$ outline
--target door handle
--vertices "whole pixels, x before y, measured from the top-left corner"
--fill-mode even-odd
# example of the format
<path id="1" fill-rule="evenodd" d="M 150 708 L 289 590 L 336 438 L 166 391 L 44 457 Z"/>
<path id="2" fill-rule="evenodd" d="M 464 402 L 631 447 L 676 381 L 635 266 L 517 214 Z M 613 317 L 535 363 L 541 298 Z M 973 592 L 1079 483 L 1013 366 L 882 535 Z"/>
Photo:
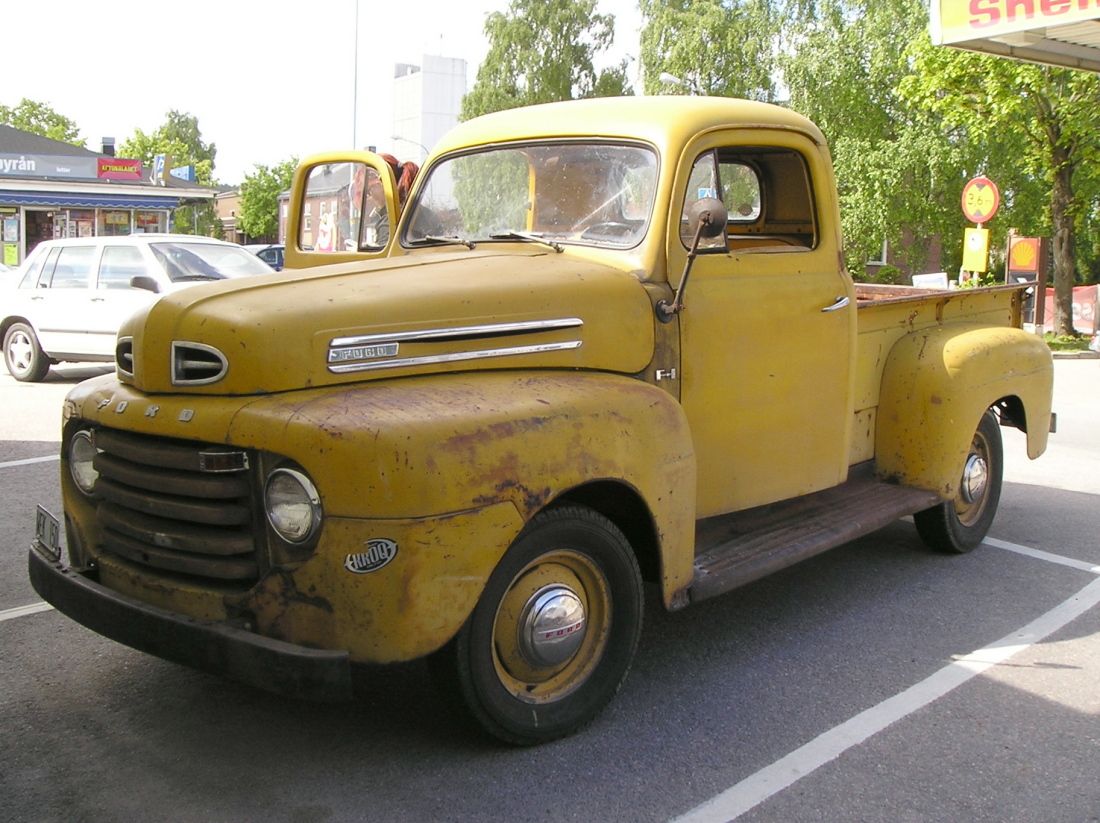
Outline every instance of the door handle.
<path id="1" fill-rule="evenodd" d="M 848 306 L 850 302 L 850 298 L 846 296 L 838 296 L 833 304 L 823 308 L 821 312 L 830 312 L 838 310 Z"/>

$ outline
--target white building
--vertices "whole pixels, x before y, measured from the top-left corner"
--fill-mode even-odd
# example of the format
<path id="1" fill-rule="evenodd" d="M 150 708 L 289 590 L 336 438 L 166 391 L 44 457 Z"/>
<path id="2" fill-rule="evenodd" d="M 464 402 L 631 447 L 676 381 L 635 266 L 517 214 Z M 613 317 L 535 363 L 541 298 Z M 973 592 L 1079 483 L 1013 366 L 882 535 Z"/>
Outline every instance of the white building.
<path id="1" fill-rule="evenodd" d="M 424 54 L 421 65 L 399 64 L 395 65 L 393 125 L 393 155 L 403 162 L 411 160 L 421 165 L 435 143 L 458 122 L 463 97 L 466 91 L 466 60 Z"/>

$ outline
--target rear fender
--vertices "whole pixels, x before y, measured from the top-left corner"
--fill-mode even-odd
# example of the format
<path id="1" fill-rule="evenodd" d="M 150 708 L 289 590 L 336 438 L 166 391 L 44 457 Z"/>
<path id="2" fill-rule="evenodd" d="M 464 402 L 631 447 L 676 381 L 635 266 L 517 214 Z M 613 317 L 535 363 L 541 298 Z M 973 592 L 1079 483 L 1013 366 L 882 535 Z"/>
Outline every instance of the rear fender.
<path id="1" fill-rule="evenodd" d="M 1010 327 L 987 327 L 952 324 L 926 329 L 904 336 L 892 348 L 885 366 L 876 427 L 876 471 L 881 478 L 936 491 L 948 500 L 956 495 L 968 449 L 983 412 L 1000 401 L 1007 401 L 1017 410 L 1022 409 L 1029 457 L 1034 459 L 1045 451 L 1050 422 L 1053 370 L 1050 349 L 1035 335 Z"/>

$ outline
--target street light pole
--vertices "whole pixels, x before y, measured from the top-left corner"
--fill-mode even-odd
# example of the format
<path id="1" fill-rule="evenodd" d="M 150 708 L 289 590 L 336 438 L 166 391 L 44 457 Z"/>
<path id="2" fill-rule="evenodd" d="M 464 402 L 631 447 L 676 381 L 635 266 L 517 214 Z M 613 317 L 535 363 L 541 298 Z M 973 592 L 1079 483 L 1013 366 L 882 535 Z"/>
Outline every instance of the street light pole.
<path id="1" fill-rule="evenodd" d="M 353 126 L 352 149 L 358 148 L 357 135 L 357 110 L 358 52 L 359 10 L 359 0 L 355 0 L 353 63 Z"/>

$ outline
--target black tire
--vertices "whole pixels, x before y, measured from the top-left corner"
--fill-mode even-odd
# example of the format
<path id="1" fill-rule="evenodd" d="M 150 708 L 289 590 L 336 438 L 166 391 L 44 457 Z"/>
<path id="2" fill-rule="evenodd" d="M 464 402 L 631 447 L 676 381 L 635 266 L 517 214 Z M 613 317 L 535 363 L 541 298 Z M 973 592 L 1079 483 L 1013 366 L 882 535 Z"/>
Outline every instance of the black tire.
<path id="1" fill-rule="evenodd" d="M 991 410 L 986 410 L 972 439 L 958 494 L 954 499 L 913 515 L 919 535 L 926 544 L 939 551 L 954 553 L 966 553 L 977 547 L 985 538 L 996 514 L 1002 487 L 1003 461 L 1003 449 L 998 419 Z M 977 476 L 984 473 L 984 481 Z"/>
<path id="2" fill-rule="evenodd" d="M 642 625 L 643 591 L 639 567 L 627 539 L 610 520 L 582 506 L 565 506 L 542 511 L 526 526 L 492 574 L 477 606 L 457 636 L 430 659 L 433 678 L 452 704 L 458 704 L 489 734 L 509 744 L 532 745 L 569 735 L 591 722 L 619 690 L 632 662 Z"/>
<path id="3" fill-rule="evenodd" d="M 24 323 L 14 323 L 5 333 L 3 342 L 5 363 L 9 373 L 19 382 L 39 382 L 46 376 L 50 367 L 50 360 L 43 351 L 32 328 Z"/>

